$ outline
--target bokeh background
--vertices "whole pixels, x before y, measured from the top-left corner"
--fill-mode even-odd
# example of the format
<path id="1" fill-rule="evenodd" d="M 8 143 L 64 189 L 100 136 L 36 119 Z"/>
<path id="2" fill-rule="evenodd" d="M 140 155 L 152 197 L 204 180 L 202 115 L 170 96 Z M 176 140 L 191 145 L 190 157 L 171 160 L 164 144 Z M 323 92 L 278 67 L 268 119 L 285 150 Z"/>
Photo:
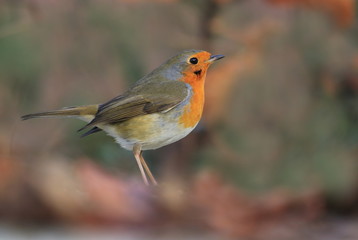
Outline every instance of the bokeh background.
<path id="1" fill-rule="evenodd" d="M 358 239 L 358 42 L 357 3 L 353 0 L 135 0 L 2 0 L 0 4 L 0 239 L 11 239 L 26 236 L 31 239 L 113 239 L 234 239 Z M 143 185 L 132 153 L 121 149 L 111 138 L 101 132 L 82 139 L 76 131 L 84 124 L 78 120 L 58 119 L 20 120 L 20 116 L 32 112 L 57 109 L 61 107 L 105 102 L 121 93 L 137 80 L 181 50 L 195 48 L 227 56 L 209 69 L 206 84 L 206 105 L 203 119 L 194 132 L 179 142 L 155 151 L 146 151 L 144 155 L 160 183 L 158 187 L 148 188 Z"/>

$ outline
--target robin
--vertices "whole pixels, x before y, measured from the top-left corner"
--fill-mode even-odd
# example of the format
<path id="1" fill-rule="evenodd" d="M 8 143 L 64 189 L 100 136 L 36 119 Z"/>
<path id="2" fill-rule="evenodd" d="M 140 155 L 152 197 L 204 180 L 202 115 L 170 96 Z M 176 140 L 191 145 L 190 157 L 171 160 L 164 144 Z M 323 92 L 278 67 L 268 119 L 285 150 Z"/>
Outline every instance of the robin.
<path id="1" fill-rule="evenodd" d="M 204 104 L 204 84 L 208 67 L 215 61 L 225 57 L 221 55 L 211 55 L 208 51 L 194 50 L 186 50 L 173 57 L 134 84 L 134 86 L 122 94 L 102 104 L 89 105 L 63 108 L 59 110 L 36 113 L 22 116 L 23 120 L 46 117 L 76 117 L 88 123 L 78 131 L 88 130 L 82 136 L 87 136 L 94 133 L 102 131 L 115 138 L 116 142 L 122 147 L 133 152 L 145 184 L 149 185 L 147 174 L 153 185 L 158 184 L 142 156 L 142 151 L 156 149 L 182 139 L 193 130 L 201 118 Z"/>

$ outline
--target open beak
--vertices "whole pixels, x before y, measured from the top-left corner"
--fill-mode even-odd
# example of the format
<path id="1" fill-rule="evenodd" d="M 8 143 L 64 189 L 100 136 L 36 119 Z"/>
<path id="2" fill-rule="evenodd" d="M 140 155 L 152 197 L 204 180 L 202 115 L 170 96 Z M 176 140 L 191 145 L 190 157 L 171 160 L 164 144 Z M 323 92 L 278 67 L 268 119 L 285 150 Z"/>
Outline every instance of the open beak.
<path id="1" fill-rule="evenodd" d="M 207 62 L 211 63 L 217 60 L 221 59 L 225 57 L 224 55 L 211 55 L 208 61 Z"/>

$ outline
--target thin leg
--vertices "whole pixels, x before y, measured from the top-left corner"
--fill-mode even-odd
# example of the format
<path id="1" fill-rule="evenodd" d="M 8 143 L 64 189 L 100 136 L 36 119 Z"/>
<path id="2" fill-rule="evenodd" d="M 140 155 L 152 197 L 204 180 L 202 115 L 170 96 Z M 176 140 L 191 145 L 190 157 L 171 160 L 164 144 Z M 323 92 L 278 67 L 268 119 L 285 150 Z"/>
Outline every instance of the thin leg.
<path id="1" fill-rule="evenodd" d="M 154 177 L 150 170 L 150 169 L 146 163 L 142 155 L 142 153 L 141 151 L 139 158 L 140 156 L 140 160 L 142 164 L 142 165 L 144 168 L 151 181 L 154 184 L 152 185 L 157 185 L 157 182 Z"/>
<path id="2" fill-rule="evenodd" d="M 141 149 L 140 145 L 135 144 L 133 148 L 133 153 L 137 162 L 139 168 L 144 182 L 146 185 L 150 185 L 149 184 L 147 177 L 145 173 L 141 162 L 142 162 L 141 159 L 142 158 L 141 155 Z"/>

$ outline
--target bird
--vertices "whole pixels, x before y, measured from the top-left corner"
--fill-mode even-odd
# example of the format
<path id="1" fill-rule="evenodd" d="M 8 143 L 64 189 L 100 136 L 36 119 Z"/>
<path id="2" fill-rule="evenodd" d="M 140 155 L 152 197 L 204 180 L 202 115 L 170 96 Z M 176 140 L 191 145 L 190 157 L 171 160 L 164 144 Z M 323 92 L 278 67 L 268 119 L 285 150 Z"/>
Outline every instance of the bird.
<path id="1" fill-rule="evenodd" d="M 143 151 L 157 149 L 175 142 L 187 136 L 198 124 L 202 116 L 205 98 L 204 93 L 204 84 L 209 66 L 214 62 L 224 57 L 224 55 L 213 55 L 205 50 L 185 50 L 170 58 L 164 63 L 140 79 L 122 94 L 102 104 L 67 107 L 57 110 L 28 114 L 21 117 L 23 121 L 34 118 L 57 117 L 72 117 L 80 119 L 87 123 L 79 132 L 86 130 L 81 136 L 84 137 L 102 131 L 113 137 L 122 148 L 133 152 L 144 183 L 150 185 L 148 178 L 153 186 L 158 184 L 142 155 Z"/>

